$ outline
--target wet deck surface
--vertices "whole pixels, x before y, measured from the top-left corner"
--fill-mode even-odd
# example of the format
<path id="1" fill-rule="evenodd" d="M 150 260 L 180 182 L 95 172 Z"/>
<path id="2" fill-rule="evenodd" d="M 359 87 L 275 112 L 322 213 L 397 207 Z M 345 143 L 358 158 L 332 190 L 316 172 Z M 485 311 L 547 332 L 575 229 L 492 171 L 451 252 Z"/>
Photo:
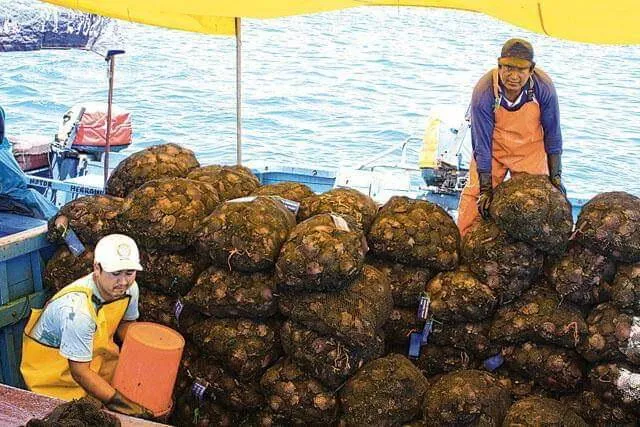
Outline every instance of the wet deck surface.
<path id="1" fill-rule="evenodd" d="M 53 410 L 56 407 L 64 401 L 40 395 L 23 390 L 0 384 L 0 426 L 4 427 L 23 426 L 32 418 L 42 418 Z M 164 425 L 114 413 L 114 415 L 120 419 L 123 427 L 158 427 Z"/>

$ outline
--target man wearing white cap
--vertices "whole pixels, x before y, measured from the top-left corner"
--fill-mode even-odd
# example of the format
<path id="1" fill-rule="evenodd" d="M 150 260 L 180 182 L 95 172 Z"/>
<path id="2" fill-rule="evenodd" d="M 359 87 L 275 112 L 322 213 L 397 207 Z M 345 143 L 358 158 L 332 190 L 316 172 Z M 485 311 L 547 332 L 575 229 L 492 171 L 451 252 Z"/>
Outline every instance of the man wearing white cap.
<path id="1" fill-rule="evenodd" d="M 118 360 L 119 350 L 113 339 L 116 333 L 122 341 L 129 325 L 139 317 L 138 306 L 139 290 L 135 280 L 137 271 L 141 271 L 139 251 L 135 242 L 126 235 L 112 234 L 102 238 L 95 247 L 93 272 L 77 280 L 56 293 L 43 309 L 33 309 L 23 337 L 23 354 L 21 369 L 26 385 L 31 391 L 65 400 L 71 400 L 90 395 L 105 403 L 108 408 L 128 415 L 150 417 L 151 413 L 147 409 L 128 399 L 110 385 L 111 380 Z"/>

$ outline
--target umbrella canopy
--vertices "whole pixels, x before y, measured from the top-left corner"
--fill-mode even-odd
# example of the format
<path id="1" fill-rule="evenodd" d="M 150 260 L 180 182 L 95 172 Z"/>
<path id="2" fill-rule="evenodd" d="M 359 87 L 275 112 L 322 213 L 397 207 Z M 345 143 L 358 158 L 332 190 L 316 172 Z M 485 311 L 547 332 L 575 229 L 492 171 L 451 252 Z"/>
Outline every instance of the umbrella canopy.
<path id="1" fill-rule="evenodd" d="M 54 4 L 105 16 L 164 27 L 211 34 L 235 35 L 234 17 L 255 18 L 271 18 L 371 5 L 411 6 L 449 8 L 483 13 L 532 31 L 567 40 L 604 44 L 640 44 L 640 8 L 635 0 L 404 0 L 238 0 L 232 1 L 188 0 L 180 2 L 171 0 L 43 0 Z"/>

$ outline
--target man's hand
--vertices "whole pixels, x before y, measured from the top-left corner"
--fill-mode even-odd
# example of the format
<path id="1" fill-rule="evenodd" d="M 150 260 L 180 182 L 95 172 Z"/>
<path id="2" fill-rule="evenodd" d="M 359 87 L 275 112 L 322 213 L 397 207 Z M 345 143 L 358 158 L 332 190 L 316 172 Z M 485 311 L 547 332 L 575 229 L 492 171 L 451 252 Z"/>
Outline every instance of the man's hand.
<path id="1" fill-rule="evenodd" d="M 490 214 L 489 210 L 493 197 L 492 181 L 492 177 L 490 173 L 479 173 L 479 181 L 480 191 L 477 203 L 478 210 L 481 216 L 484 220 L 488 220 L 490 218 Z"/>
<path id="2" fill-rule="evenodd" d="M 547 157 L 547 161 L 548 165 L 550 182 L 566 197 L 566 189 L 562 183 L 561 176 L 562 172 L 561 155 L 559 154 L 549 154 Z"/>
<path id="3" fill-rule="evenodd" d="M 153 413 L 149 410 L 141 405 L 127 398 L 118 391 L 116 390 L 115 394 L 111 398 L 105 405 L 110 410 L 131 416 L 147 419 L 153 419 Z"/>

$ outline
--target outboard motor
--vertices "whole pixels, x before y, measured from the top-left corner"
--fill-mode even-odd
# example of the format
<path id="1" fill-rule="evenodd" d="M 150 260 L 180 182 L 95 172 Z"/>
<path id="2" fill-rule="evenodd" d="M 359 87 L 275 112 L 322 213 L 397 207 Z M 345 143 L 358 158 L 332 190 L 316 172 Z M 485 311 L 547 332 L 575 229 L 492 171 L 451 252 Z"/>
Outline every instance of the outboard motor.
<path id="1" fill-rule="evenodd" d="M 52 148 L 52 178 L 62 180 L 85 175 L 88 161 L 101 161 L 106 145 L 107 103 L 86 103 L 76 105 L 65 113 L 59 126 Z M 131 116 L 128 111 L 113 105 L 112 109 L 110 138 L 110 151 L 117 152 L 129 146 L 132 141 L 132 133 Z"/>

